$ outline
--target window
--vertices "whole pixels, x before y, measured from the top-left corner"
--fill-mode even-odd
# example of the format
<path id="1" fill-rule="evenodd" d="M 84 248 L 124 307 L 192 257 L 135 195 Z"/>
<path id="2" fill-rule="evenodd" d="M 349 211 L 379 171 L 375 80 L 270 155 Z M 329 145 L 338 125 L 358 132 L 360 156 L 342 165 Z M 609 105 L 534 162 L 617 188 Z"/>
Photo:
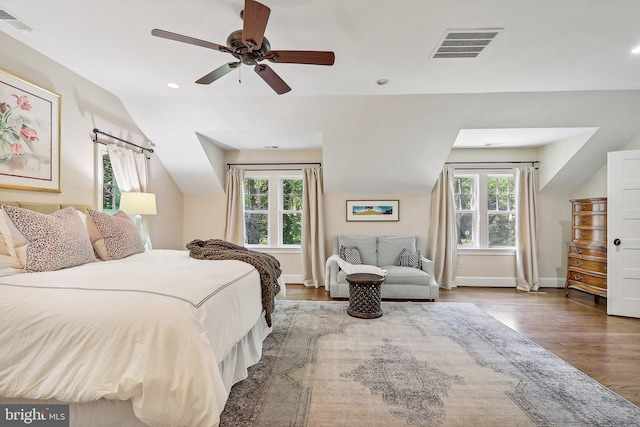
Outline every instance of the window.
<path id="1" fill-rule="evenodd" d="M 459 248 L 509 248 L 515 246 L 515 203 L 514 178 L 512 174 L 504 174 L 488 172 L 474 172 L 476 173 L 456 174 L 454 178 L 454 198 L 456 206 L 456 219 Z"/>
<path id="2" fill-rule="evenodd" d="M 303 197 L 303 182 L 301 176 L 289 174 L 285 175 L 277 171 L 258 174 L 246 174 L 244 184 L 245 212 L 245 227 L 246 243 L 253 246 L 276 247 L 299 247 L 301 242 L 302 203 Z"/>
<path id="3" fill-rule="evenodd" d="M 112 214 L 118 211 L 120 202 L 120 196 L 121 194 L 114 174 L 112 165 L 108 153 L 105 151 L 100 153 L 102 170 L 101 202 L 102 211 L 109 214 Z"/>

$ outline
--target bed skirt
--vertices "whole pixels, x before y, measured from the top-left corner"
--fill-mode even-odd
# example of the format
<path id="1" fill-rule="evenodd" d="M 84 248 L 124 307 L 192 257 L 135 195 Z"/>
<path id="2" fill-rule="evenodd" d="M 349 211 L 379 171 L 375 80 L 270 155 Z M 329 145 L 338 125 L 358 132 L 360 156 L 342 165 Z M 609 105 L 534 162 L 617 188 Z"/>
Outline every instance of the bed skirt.
<path id="1" fill-rule="evenodd" d="M 70 427 L 112 427 L 116 425 L 120 427 L 146 427 L 134 414 L 131 402 L 105 399 L 96 401 L 81 403 L 69 403 L 69 409 Z M 234 384 L 248 377 L 247 368 L 259 362 L 262 354 L 262 342 L 271 331 L 262 315 L 253 327 L 236 345 L 222 362 L 218 365 L 228 394 Z M 51 399 L 40 400 L 0 397 L 0 404 L 54 404 L 67 403 Z"/>

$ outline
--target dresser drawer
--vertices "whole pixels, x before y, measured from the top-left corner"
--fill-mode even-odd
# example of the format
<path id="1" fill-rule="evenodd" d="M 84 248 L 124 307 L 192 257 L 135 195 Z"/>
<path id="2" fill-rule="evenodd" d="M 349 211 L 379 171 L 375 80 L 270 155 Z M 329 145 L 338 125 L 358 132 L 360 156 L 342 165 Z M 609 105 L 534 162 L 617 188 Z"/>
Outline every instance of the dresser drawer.
<path id="1" fill-rule="evenodd" d="M 607 212 L 607 207 L 606 200 L 597 201 L 593 200 L 578 200 L 573 202 L 573 209 L 574 213 L 583 212 Z"/>
<path id="2" fill-rule="evenodd" d="M 568 248 L 569 257 L 573 254 L 582 255 L 586 257 L 593 257 L 602 258 L 606 259 L 607 254 L 606 247 L 598 248 L 594 248 L 581 246 L 574 243 L 569 243 Z"/>
<path id="3" fill-rule="evenodd" d="M 592 287 L 601 289 L 606 290 L 607 286 L 607 281 L 606 274 L 591 273 L 569 267 L 567 280 L 570 282 L 575 282 Z"/>
<path id="4" fill-rule="evenodd" d="M 605 259 L 601 261 L 584 258 L 580 256 L 569 256 L 568 261 L 568 267 L 582 270 L 586 270 L 589 272 L 593 272 L 607 274 L 607 263 Z"/>
<path id="5" fill-rule="evenodd" d="M 584 214 L 575 213 L 573 216 L 573 227 L 597 227 L 606 228 L 607 224 L 607 218 L 606 214 L 602 213 L 598 213 L 594 214 L 592 213 L 588 214 Z"/>
<path id="6" fill-rule="evenodd" d="M 573 233 L 573 240 L 580 241 L 589 242 L 601 242 L 605 243 L 607 240 L 607 233 L 606 229 L 592 228 L 574 228 Z"/>

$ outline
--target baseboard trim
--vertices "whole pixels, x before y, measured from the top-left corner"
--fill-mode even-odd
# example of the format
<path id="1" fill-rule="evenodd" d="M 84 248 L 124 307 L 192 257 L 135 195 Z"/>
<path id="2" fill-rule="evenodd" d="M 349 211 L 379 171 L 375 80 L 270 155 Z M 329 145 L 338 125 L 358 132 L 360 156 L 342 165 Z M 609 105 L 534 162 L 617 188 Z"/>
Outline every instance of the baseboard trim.
<path id="1" fill-rule="evenodd" d="M 457 286 L 480 287 L 516 287 L 516 279 L 513 277 L 466 277 L 457 277 L 456 282 Z M 540 288 L 564 288 L 565 284 L 565 278 L 540 278 Z"/>
<path id="2" fill-rule="evenodd" d="M 302 276 L 301 274 L 282 274 L 281 277 L 287 285 L 288 284 L 301 284 L 303 283 Z"/>

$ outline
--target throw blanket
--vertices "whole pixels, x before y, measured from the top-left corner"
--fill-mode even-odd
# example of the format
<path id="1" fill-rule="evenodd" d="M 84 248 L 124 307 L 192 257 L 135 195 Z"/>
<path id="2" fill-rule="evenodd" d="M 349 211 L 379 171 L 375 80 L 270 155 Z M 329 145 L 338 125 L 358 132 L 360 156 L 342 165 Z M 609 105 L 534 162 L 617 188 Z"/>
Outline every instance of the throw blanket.
<path id="1" fill-rule="evenodd" d="M 237 260 L 248 263 L 257 269 L 260 275 L 262 290 L 262 305 L 265 312 L 265 319 L 268 326 L 272 327 L 271 313 L 273 313 L 275 306 L 274 300 L 276 295 L 280 292 L 280 286 L 278 282 L 281 272 L 279 261 L 271 255 L 251 250 L 220 239 L 212 239 L 205 241 L 196 239 L 188 243 L 186 247 L 190 252 L 190 256 L 197 259 L 210 260 Z"/>
<path id="2" fill-rule="evenodd" d="M 359 264 L 352 264 L 347 262 L 341 258 L 336 253 L 328 258 L 326 263 L 325 270 L 325 287 L 328 291 L 330 288 L 330 267 L 331 261 L 336 261 L 341 269 L 348 274 L 363 273 L 369 273 L 376 274 L 382 276 L 387 276 L 388 271 L 373 265 Z"/>

